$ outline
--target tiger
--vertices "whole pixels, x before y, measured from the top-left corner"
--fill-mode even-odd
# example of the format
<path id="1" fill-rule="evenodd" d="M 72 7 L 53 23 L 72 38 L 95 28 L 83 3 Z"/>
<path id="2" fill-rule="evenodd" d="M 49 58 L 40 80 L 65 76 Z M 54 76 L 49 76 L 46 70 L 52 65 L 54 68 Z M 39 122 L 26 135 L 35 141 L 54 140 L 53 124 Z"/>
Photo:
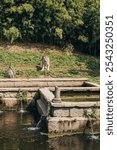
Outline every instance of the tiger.
<path id="1" fill-rule="evenodd" d="M 41 71 L 45 70 L 50 71 L 50 60 L 48 56 L 43 56 L 42 59 L 42 67 Z"/>

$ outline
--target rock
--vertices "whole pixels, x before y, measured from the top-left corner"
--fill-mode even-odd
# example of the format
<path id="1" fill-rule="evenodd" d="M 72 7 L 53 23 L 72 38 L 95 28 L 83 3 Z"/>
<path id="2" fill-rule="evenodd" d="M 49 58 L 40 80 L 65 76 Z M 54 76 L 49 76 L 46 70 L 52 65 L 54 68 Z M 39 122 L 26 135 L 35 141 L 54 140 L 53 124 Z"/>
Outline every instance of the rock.
<path id="1" fill-rule="evenodd" d="M 16 98 L 4 98 L 4 103 L 6 107 L 11 108 L 15 105 L 17 104 L 17 102 Z"/>

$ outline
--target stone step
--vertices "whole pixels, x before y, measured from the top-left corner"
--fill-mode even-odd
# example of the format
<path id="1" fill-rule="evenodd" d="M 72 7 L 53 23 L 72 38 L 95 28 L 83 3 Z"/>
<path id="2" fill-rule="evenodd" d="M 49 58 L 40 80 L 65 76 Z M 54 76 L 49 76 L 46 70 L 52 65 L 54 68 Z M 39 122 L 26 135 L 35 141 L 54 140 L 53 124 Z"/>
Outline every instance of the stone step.
<path id="1" fill-rule="evenodd" d="M 12 78 L 8 79 L 10 78 L 6 78 L 4 79 L 0 79 L 0 82 L 9 82 L 7 81 L 12 82 L 20 82 L 20 81 L 24 82 L 24 81 L 28 82 L 37 81 L 35 82 L 40 81 L 45 81 L 43 82 L 52 81 L 87 81 L 87 78 Z"/>
<path id="2" fill-rule="evenodd" d="M 60 90 L 63 91 L 79 91 L 79 92 L 83 91 L 87 92 L 92 91 L 100 91 L 100 87 L 60 87 Z"/>
<path id="3" fill-rule="evenodd" d="M 7 91 L 11 92 L 15 92 L 22 91 L 34 92 L 38 91 L 39 88 L 37 87 L 0 87 L 0 92 L 9 92 Z"/>
<path id="4" fill-rule="evenodd" d="M 18 90 L 22 91 L 26 90 L 24 91 L 30 91 L 28 92 L 33 91 L 35 91 L 33 92 L 38 91 L 39 87 L 38 86 L 36 87 L 25 87 L 21 86 L 23 87 L 0 87 L 0 91 L 2 92 L 9 91 L 20 91 Z M 63 86 L 59 87 L 61 91 L 80 91 L 78 92 L 83 91 L 100 91 L 100 88 L 98 87 L 61 87 Z M 50 87 L 52 86 L 48 87 L 51 91 L 54 91 L 55 89 L 55 87 Z M 45 87 L 47 87 L 46 85 Z"/>
<path id="5" fill-rule="evenodd" d="M 79 78 L 81 79 L 73 78 L 41 78 L 35 79 L 37 78 L 33 79 L 34 78 L 30 79 L 21 79 L 17 78 L 19 79 L 0 79 L 0 87 L 48 87 L 63 86 L 63 87 L 70 86 L 79 86 L 83 85 L 84 82 L 88 80 L 85 78 Z"/>
<path id="6" fill-rule="evenodd" d="M 72 107 L 80 107 L 78 108 L 83 107 L 85 108 L 90 107 L 95 107 L 99 108 L 100 106 L 100 102 L 71 102 L 73 103 L 69 102 L 63 102 L 61 103 L 51 103 L 52 107 L 59 108 Z"/>
<path id="7" fill-rule="evenodd" d="M 6 97 L 2 98 L 2 101 L 6 101 L 10 100 L 11 102 L 11 100 L 16 101 L 20 101 L 15 97 Z M 28 101 L 32 99 L 31 97 L 28 97 L 27 100 Z"/>
<path id="8" fill-rule="evenodd" d="M 82 100 L 83 99 L 88 99 L 86 100 L 95 99 L 100 99 L 100 97 L 97 93 L 97 95 L 82 95 L 68 96 L 61 96 L 61 99 L 64 100 L 78 99 Z"/>

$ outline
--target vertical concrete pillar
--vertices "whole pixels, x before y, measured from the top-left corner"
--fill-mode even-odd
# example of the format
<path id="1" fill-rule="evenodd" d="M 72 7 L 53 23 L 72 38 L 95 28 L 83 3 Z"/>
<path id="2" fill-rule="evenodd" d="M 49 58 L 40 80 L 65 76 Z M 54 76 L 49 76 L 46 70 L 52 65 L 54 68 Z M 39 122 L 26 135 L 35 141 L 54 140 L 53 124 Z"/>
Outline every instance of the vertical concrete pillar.
<path id="1" fill-rule="evenodd" d="M 59 102 L 61 102 L 60 93 L 60 88 L 56 86 L 55 89 L 55 99 L 54 97 L 53 102 L 57 103 L 56 102 L 58 103 Z"/>

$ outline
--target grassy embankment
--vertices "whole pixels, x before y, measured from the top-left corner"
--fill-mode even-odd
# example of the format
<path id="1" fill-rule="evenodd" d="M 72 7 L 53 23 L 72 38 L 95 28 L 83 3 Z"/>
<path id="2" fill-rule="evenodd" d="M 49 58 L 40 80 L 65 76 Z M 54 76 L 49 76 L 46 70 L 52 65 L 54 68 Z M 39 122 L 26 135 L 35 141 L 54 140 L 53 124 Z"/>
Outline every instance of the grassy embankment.
<path id="1" fill-rule="evenodd" d="M 4 78 L 5 69 L 6 70 L 11 63 L 14 68 L 15 68 L 17 78 L 24 78 L 51 77 L 70 77 L 83 78 L 85 77 L 94 82 L 99 83 L 99 58 L 94 57 L 92 56 L 86 55 L 79 53 L 70 53 L 61 51 L 59 48 L 50 46 L 37 45 L 33 44 L 33 47 L 31 44 L 25 45 L 10 45 L 0 44 L 0 78 Z M 41 64 L 41 59 L 43 55 L 46 55 L 50 57 L 50 64 L 51 62 L 50 72 L 37 70 L 36 66 Z"/>

